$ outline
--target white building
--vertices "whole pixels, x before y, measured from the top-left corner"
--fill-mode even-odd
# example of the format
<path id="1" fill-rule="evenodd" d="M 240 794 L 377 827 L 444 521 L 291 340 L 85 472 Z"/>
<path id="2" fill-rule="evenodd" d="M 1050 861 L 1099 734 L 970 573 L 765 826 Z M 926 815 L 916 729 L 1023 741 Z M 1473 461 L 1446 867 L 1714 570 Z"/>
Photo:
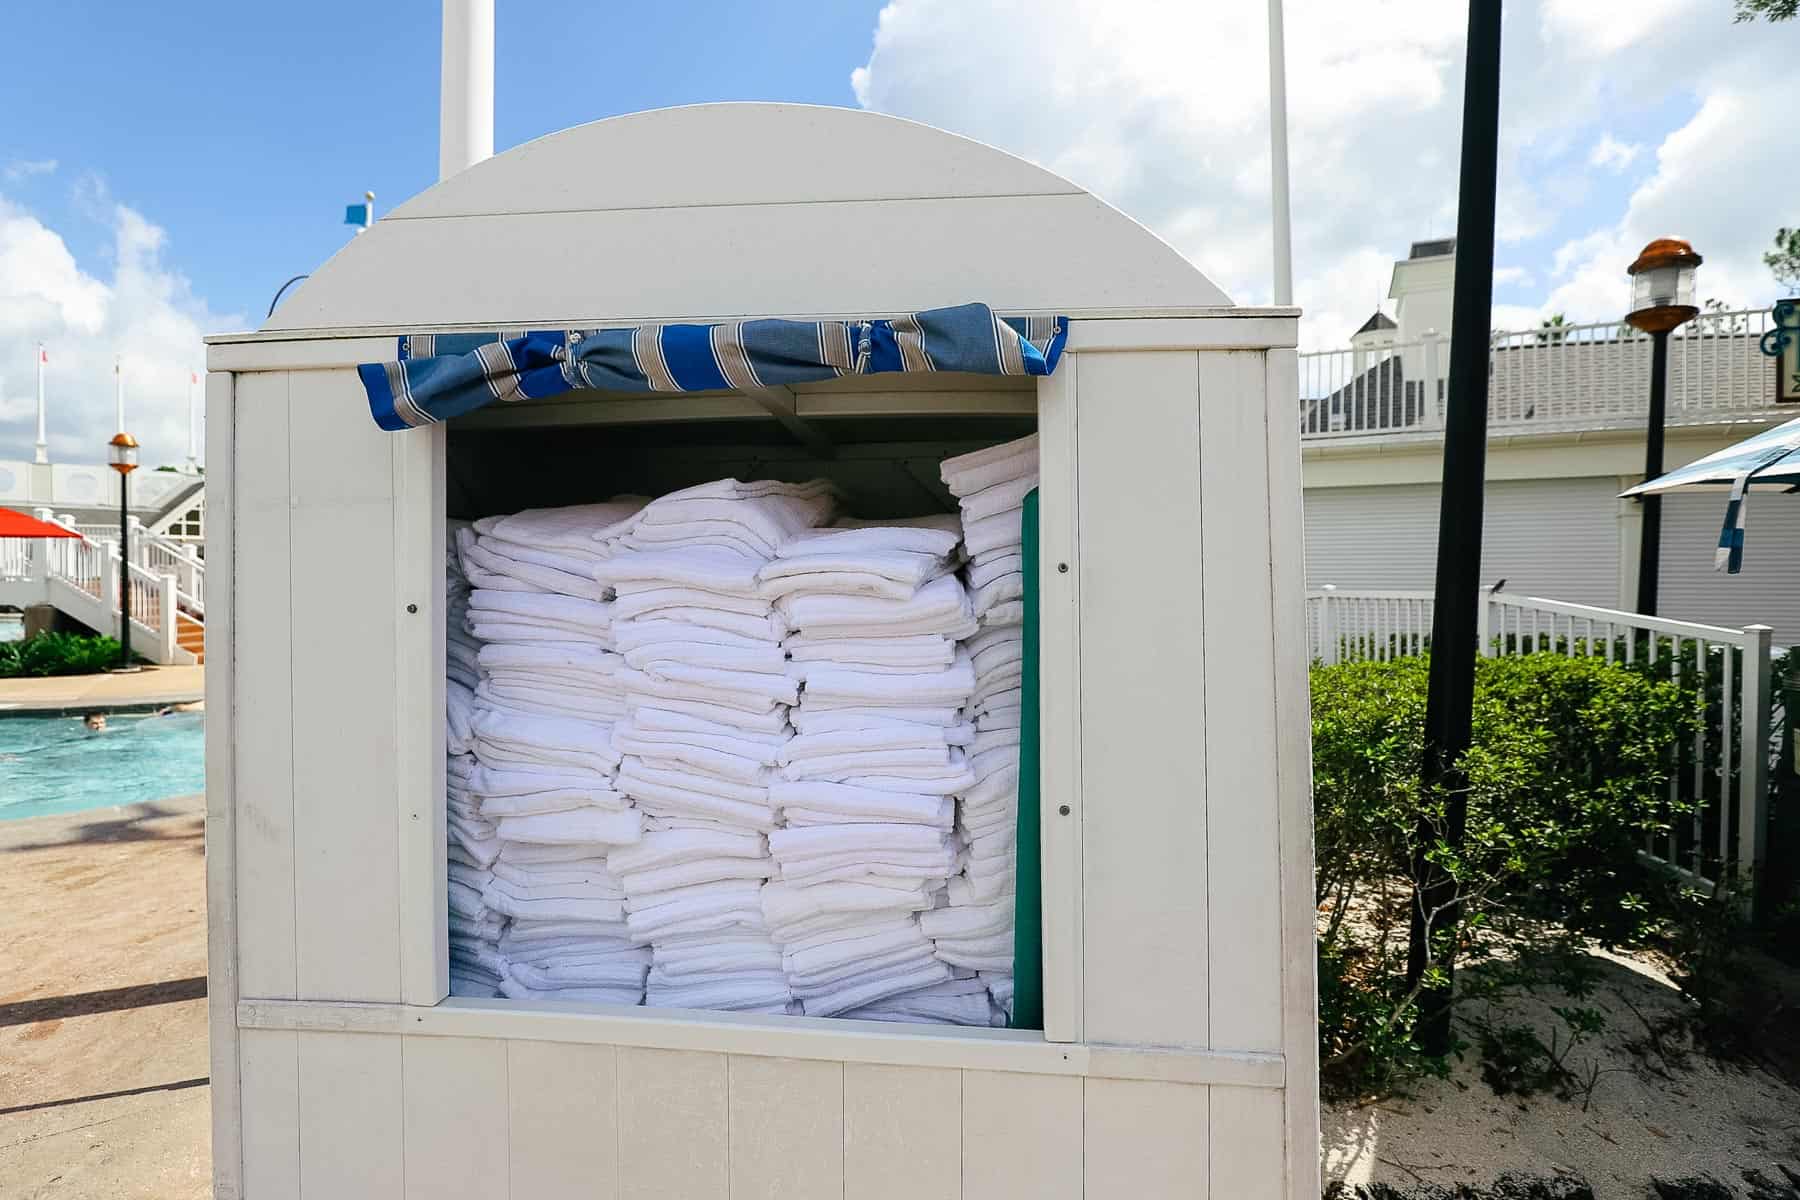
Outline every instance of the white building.
<path id="1" fill-rule="evenodd" d="M 1483 580 L 1516 592 L 1627 610 L 1635 606 L 1641 506 L 1616 495 L 1643 477 L 1651 350 L 1649 339 L 1618 323 L 1495 333 L 1491 360 Z M 1351 337 L 1349 347 L 1300 354 L 1308 587 L 1429 589 L 1434 575 L 1454 262 L 1454 240 L 1419 242 L 1394 269 L 1390 291 L 1395 316 L 1378 313 Z M 1659 610 L 1665 616 L 1737 627 L 1758 621 L 1775 627 L 1777 643 L 1800 641 L 1800 499 L 1753 495 L 1742 574 L 1716 574 L 1711 566 L 1725 502 L 1709 494 L 1665 497 Z M 1665 467 L 1672 469 L 1797 414 L 1774 403 L 1774 363 L 1757 348 L 1767 312 L 1706 313 L 1671 339 Z"/>

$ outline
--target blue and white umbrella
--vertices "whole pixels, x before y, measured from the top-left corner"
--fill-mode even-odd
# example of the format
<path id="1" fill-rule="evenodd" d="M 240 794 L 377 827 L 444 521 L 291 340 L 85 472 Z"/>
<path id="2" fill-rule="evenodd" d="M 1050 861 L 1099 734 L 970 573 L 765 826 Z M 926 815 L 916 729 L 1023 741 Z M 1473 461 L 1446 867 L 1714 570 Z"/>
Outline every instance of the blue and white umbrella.
<path id="1" fill-rule="evenodd" d="M 1792 490 L 1800 487 L 1800 417 L 1625 491 L 1622 496 L 1635 496 L 1676 491 L 1727 490 L 1730 496 L 1715 558 L 1715 569 L 1723 568 L 1733 575 L 1740 571 L 1743 551 L 1747 492 L 1752 484 Z"/>

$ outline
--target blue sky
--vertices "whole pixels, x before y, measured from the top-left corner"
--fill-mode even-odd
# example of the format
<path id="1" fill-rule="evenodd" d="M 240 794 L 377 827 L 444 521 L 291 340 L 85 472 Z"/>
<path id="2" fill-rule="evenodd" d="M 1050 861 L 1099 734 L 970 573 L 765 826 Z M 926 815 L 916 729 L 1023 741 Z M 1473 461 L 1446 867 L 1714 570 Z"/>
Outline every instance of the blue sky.
<path id="1" fill-rule="evenodd" d="M 0 78 L 0 112 L 8 113 L 0 161 L 56 161 L 59 168 L 0 188 L 60 232 L 81 263 L 110 254 L 114 234 L 106 196 L 131 206 L 168 232 L 168 256 L 215 312 L 261 316 L 279 283 L 327 258 L 347 236 L 342 207 L 373 189 L 380 212 L 435 182 L 439 27 L 438 0 L 285 3 L 203 0 L 179 4 L 178 16 L 162 5 L 61 1 L 8 7 L 8 42 L 52 52 L 7 56 Z M 500 1 L 496 40 L 496 149 L 503 149 L 556 129 L 637 109 L 719 99 L 782 99 L 853 105 L 848 73 L 867 57 L 880 4 L 869 0 L 718 2 L 578 6 Z"/>
<path id="2" fill-rule="evenodd" d="M 318 265 L 349 238 L 342 209 L 370 188 L 384 212 L 435 181 L 439 0 L 149 5 L 63 0 L 12 6 L 0 59 L 0 413 L 0 460 L 31 456 L 35 344 L 49 347 L 52 457 L 85 459 L 111 432 L 112 362 L 121 357 L 132 424 L 153 460 L 178 461 L 187 437 L 185 390 L 205 333 L 257 325 L 282 281 Z M 774 99 L 861 106 L 929 122 L 994 144 L 1058 171 L 1148 224 L 1243 303 L 1269 299 L 1267 79 L 1263 5 L 1206 0 L 697 0 L 642 4 L 498 0 L 496 149 L 624 111 L 719 99 Z M 1700 290 L 1734 305 L 1766 307 L 1777 289 L 1759 259 L 1777 225 L 1799 225 L 1800 164 L 1769 97 L 1786 94 L 1800 26 L 1733 25 L 1728 0 L 1508 0 L 1495 322 L 1516 329 L 1557 311 L 1574 320 L 1614 320 L 1626 297 L 1624 266 L 1652 236 L 1686 235 L 1707 255 Z M 1385 296 L 1392 264 L 1412 240 L 1454 232 L 1465 7 L 1451 0 L 1287 0 L 1296 283 L 1305 346 L 1339 346 Z"/>

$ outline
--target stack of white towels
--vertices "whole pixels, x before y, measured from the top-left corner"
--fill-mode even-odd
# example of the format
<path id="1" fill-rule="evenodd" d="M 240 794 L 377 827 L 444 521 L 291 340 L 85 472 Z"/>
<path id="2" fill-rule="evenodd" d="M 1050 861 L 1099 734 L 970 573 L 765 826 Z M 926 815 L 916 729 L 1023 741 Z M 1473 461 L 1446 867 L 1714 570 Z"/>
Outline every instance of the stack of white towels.
<path id="1" fill-rule="evenodd" d="M 958 833 L 965 849 L 965 871 L 947 885 L 949 903 L 920 919 L 942 962 L 979 972 L 1000 1010 L 1011 1014 L 1017 817 L 1023 666 L 1024 578 L 1022 568 L 1022 522 L 1024 497 L 1038 484 L 1038 439 L 1036 434 L 942 462 L 942 481 L 959 500 L 968 562 L 965 572 L 979 629 L 963 643 L 975 674 L 970 710 L 975 732 L 968 751 L 973 783 L 958 796 Z"/>
<path id="2" fill-rule="evenodd" d="M 922 1006 L 936 1019 L 979 1025 L 991 1020 L 986 992 L 973 971 L 956 970 L 938 958 L 918 916 L 943 901 L 946 882 L 961 867 L 951 797 L 974 782 L 964 750 L 976 733 L 962 711 L 976 685 L 972 662 L 957 642 L 977 630 L 967 593 L 955 574 L 962 529 L 953 516 L 880 524 L 862 523 L 804 534 L 783 545 L 761 574 L 764 593 L 774 597 L 789 633 L 785 647 L 804 690 L 790 717 L 797 733 L 780 751 L 780 780 L 771 788 L 783 825 L 768 837 L 780 874 L 763 892 L 764 909 L 800 1010 L 808 1015 L 917 1020 Z"/>
<path id="3" fill-rule="evenodd" d="M 464 785 L 496 832 L 499 849 L 481 900 L 507 922 L 497 944 L 501 995 L 641 1004 L 650 956 L 628 936 L 623 888 L 606 863 L 609 851 L 640 842 L 644 819 L 618 787 L 619 754 L 613 747 L 613 727 L 624 711 L 623 662 L 614 649 L 609 591 L 595 579 L 595 570 L 615 551 L 646 501 L 623 497 L 599 504 L 537 510 L 478 521 L 462 539 L 462 563 L 475 587 L 468 600 L 468 623 L 481 644 L 471 743 L 477 764 Z"/>
<path id="4" fill-rule="evenodd" d="M 783 747 L 793 734 L 787 716 L 799 692 L 781 643 L 785 628 L 759 584 L 759 572 L 792 537 L 829 519 L 837 501 L 830 485 L 723 480 L 663 496 L 645 508 L 624 540 L 627 548 L 601 564 L 595 577 L 613 590 L 613 636 L 626 667 L 621 676 L 628 713 L 614 730 L 614 745 L 622 758 L 618 787 L 644 816 L 644 837 L 636 845 L 613 851 L 609 860 L 624 892 L 628 936 L 651 955 L 647 1005 L 763 1012 L 789 1012 L 793 994 L 765 914 L 765 883 L 775 871 L 767 840 L 779 822 L 770 792 Z"/>
<path id="5" fill-rule="evenodd" d="M 459 542 L 466 524 L 452 522 L 449 532 L 446 568 L 447 674 L 446 686 L 447 732 L 447 861 L 449 982 L 451 995 L 487 997 L 498 996 L 505 963 L 498 950 L 505 918 L 487 908 L 481 897 L 493 877 L 491 869 L 501 849 L 495 825 L 480 814 L 479 801 L 469 794 L 466 784 L 478 766 L 473 755 L 479 644 L 466 627 L 470 586 L 462 569 Z"/>
<path id="6" fill-rule="evenodd" d="M 1021 502 L 1037 474 L 1035 437 L 944 462 L 943 475 L 963 512 L 913 520 L 832 522 L 838 500 L 830 484 L 718 481 L 665 496 L 523 512 L 454 528 L 449 566 L 449 795 L 452 993 L 963 1024 L 1001 1024 L 1010 1005 L 1022 645 Z"/>

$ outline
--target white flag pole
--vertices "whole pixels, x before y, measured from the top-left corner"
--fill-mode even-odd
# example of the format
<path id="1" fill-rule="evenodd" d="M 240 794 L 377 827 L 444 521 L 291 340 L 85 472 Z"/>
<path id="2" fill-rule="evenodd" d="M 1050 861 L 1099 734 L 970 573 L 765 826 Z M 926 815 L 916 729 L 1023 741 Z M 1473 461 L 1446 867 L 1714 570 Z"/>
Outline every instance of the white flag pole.
<path id="1" fill-rule="evenodd" d="M 188 410 L 189 422 L 187 460 L 189 472 L 198 475 L 198 410 L 195 387 L 198 372 L 190 371 L 190 379 L 188 387 Z"/>
<path id="2" fill-rule="evenodd" d="M 494 81 L 494 0 L 443 0 L 440 108 L 440 180 L 448 177 L 493 155 Z"/>
<path id="3" fill-rule="evenodd" d="M 37 424 L 35 448 L 35 463 L 48 464 L 46 428 L 45 369 L 47 357 L 43 344 L 38 342 L 37 351 L 36 383 L 37 387 Z"/>
<path id="4" fill-rule="evenodd" d="M 121 357 L 115 355 L 115 382 L 117 425 L 117 432 L 125 432 L 125 405 L 121 361 Z"/>
<path id="5" fill-rule="evenodd" d="M 1293 285 L 1285 57 L 1283 19 L 1283 0 L 1268 0 L 1271 152 L 1272 178 L 1273 270 L 1273 302 L 1280 307 L 1293 304 Z"/>

